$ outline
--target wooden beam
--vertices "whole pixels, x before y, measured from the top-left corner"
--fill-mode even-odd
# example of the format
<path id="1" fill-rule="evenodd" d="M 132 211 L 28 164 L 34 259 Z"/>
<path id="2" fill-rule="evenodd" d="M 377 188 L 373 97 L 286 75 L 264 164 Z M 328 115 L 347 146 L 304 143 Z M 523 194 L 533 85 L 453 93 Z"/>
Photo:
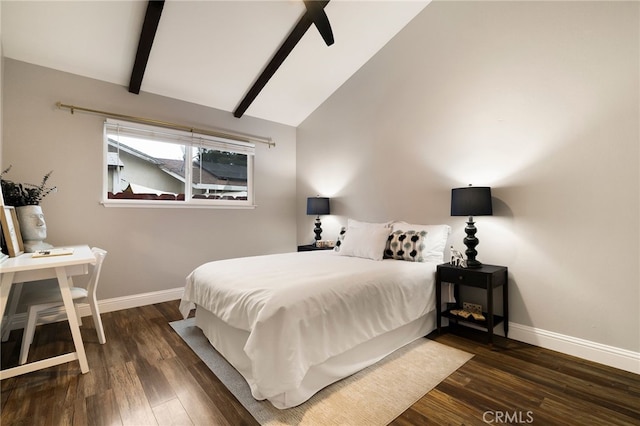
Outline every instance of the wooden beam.
<path id="1" fill-rule="evenodd" d="M 129 86 L 129 93 L 139 94 L 143 78 L 161 15 L 165 1 L 163 0 L 149 0 L 140 37 Z"/>
<path id="2" fill-rule="evenodd" d="M 240 118 L 267 83 L 313 23 L 313 21 L 308 11 L 305 12 L 289 35 L 274 55 L 263 71 L 246 94 L 236 109 L 233 114 L 235 118 Z M 329 2 L 329 0 L 315 2 L 322 10 Z"/>

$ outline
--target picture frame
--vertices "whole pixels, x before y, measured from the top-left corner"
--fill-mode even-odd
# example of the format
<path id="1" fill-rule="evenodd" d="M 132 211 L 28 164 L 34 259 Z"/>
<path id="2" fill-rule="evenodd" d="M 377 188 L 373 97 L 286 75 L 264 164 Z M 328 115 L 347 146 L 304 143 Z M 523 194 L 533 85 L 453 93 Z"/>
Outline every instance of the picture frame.
<path id="1" fill-rule="evenodd" d="M 2 231 L 7 247 L 9 257 L 15 257 L 24 253 L 24 247 L 16 212 L 14 206 L 3 206 L 0 207 L 0 220 L 2 227 Z"/>

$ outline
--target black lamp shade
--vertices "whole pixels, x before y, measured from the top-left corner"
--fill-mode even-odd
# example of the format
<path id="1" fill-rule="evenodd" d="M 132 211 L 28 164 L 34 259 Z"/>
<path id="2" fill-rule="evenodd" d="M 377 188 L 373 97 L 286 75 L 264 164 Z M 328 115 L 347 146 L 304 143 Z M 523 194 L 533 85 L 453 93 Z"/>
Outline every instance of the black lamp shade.
<path id="1" fill-rule="evenodd" d="M 478 187 L 468 186 L 470 187 L 456 188 L 452 189 L 451 198 L 451 216 L 471 216 L 492 215 L 492 208 L 491 187 Z"/>
<path id="2" fill-rule="evenodd" d="M 307 200 L 307 215 L 325 215 L 330 214 L 330 207 L 329 198 L 325 197 L 308 197 Z"/>

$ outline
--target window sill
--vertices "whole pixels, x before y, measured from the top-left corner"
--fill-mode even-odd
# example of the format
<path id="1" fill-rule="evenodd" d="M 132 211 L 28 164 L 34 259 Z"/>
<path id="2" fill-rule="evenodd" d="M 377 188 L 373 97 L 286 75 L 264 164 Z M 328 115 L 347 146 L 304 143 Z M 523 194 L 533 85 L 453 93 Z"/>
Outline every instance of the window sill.
<path id="1" fill-rule="evenodd" d="M 100 202 L 104 207 L 129 208 L 180 208 L 217 209 L 255 209 L 257 206 L 253 204 L 223 203 L 217 204 L 198 202 L 173 201 L 169 200 L 120 200 L 108 199 Z"/>

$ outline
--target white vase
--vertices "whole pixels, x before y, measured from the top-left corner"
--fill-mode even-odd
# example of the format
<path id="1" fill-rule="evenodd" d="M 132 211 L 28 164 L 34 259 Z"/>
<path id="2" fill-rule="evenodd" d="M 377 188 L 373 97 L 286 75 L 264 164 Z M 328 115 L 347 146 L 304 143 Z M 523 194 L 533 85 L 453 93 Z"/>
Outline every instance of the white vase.
<path id="1" fill-rule="evenodd" d="M 45 242 L 47 234 L 46 224 L 41 206 L 37 205 L 28 205 L 15 208 L 24 245 L 24 251 L 30 253 L 39 250 L 44 250 L 52 248 L 53 246 Z"/>

